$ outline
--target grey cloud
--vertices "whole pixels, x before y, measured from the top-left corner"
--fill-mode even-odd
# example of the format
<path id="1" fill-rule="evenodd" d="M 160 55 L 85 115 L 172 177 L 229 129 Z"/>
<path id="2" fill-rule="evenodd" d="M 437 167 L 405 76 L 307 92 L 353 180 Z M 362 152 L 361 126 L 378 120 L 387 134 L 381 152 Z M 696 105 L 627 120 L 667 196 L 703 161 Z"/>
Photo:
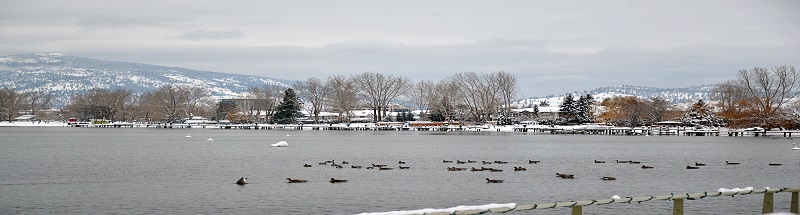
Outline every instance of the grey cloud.
<path id="1" fill-rule="evenodd" d="M 217 30 L 213 31 L 201 30 L 196 30 L 194 31 L 186 32 L 175 38 L 181 39 L 194 40 L 205 40 L 209 39 L 213 40 L 222 39 L 231 39 L 240 38 L 244 37 L 245 33 L 239 30 Z"/>

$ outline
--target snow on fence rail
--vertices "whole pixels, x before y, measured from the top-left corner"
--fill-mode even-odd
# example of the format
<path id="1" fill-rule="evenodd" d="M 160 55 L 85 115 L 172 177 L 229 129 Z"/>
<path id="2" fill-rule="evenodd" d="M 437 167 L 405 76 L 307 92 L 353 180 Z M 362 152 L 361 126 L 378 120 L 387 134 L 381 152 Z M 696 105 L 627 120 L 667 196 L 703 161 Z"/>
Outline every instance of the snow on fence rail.
<path id="1" fill-rule="evenodd" d="M 776 188 L 752 189 L 752 187 L 741 189 L 727 189 L 721 188 L 716 192 L 707 192 L 699 193 L 658 196 L 632 197 L 619 197 L 615 196 L 609 199 L 560 202 L 532 204 L 517 204 L 513 203 L 505 204 L 493 204 L 477 206 L 461 206 L 444 209 L 424 209 L 409 211 L 398 211 L 375 213 L 362 213 L 362 215 L 379 215 L 412 214 L 438 215 L 457 214 L 482 214 L 491 212 L 502 213 L 513 211 L 522 211 L 538 209 L 550 209 L 558 207 L 568 207 L 572 208 L 572 215 L 579 215 L 583 214 L 583 206 L 598 205 L 617 203 L 639 203 L 657 200 L 669 201 L 673 201 L 673 215 L 684 215 L 684 200 L 695 200 L 710 197 L 756 194 L 764 193 L 764 203 L 762 209 L 763 214 L 773 213 L 774 193 L 785 192 L 792 192 L 790 212 L 796 214 L 798 213 L 798 201 L 800 188 Z"/>

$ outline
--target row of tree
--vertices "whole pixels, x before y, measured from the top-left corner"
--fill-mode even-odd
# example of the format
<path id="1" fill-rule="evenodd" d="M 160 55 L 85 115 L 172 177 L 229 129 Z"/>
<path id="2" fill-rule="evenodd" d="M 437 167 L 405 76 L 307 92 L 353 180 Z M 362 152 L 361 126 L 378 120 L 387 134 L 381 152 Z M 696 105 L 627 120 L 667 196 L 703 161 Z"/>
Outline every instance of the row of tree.
<path id="1" fill-rule="evenodd" d="M 353 116 L 353 110 L 368 109 L 372 111 L 372 121 L 407 120 L 411 118 L 407 112 L 393 119 L 388 114 L 401 99 L 423 111 L 420 115 L 421 120 L 444 121 L 465 121 L 482 122 L 497 120 L 501 123 L 511 123 L 513 103 L 519 95 L 516 76 L 502 71 L 492 73 L 479 73 L 471 72 L 457 73 L 437 82 L 425 81 L 412 82 L 407 78 L 368 72 L 348 77 L 338 75 L 322 79 L 314 77 L 294 83 L 289 89 L 271 85 L 251 88 L 234 102 L 224 102 L 212 98 L 206 89 L 193 87 L 167 85 L 150 92 L 137 94 L 125 89 L 95 89 L 74 96 L 61 114 L 64 117 L 74 117 L 81 120 L 100 119 L 119 121 L 174 122 L 195 116 L 203 116 L 218 120 L 225 119 L 238 122 L 290 123 L 295 121 L 302 107 L 309 112 L 313 121 L 320 122 L 320 113 L 325 112 L 339 113 L 341 122 L 349 122 Z M 560 106 L 559 117 L 550 123 L 569 124 L 600 122 L 625 126 L 634 126 L 666 120 L 679 120 L 687 124 L 726 125 L 732 127 L 800 127 L 800 105 L 797 101 L 799 73 L 793 66 L 780 66 L 771 68 L 756 68 L 740 71 L 737 78 L 717 85 L 713 91 L 717 103 L 709 104 L 701 100 L 691 104 L 689 108 L 679 108 L 660 98 L 617 97 L 606 99 L 597 105 L 591 95 L 582 95 L 576 98 L 571 94 L 567 94 Z M 29 114 L 36 114 L 49 107 L 52 98 L 50 94 L 34 92 L 22 93 L 7 89 L 0 89 L 0 113 L 3 120 L 10 120 L 22 110 Z M 539 115 L 535 107 L 534 116 Z"/>

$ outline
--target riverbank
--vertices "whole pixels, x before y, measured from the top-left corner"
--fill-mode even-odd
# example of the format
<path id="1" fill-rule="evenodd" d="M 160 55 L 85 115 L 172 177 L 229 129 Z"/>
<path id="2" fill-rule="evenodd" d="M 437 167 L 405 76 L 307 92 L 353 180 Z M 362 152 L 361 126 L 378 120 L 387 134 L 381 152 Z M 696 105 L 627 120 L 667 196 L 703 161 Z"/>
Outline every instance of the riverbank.
<path id="1" fill-rule="evenodd" d="M 207 129 L 236 129 L 259 130 L 370 130 L 393 131 L 429 131 L 452 132 L 481 132 L 514 133 L 555 134 L 587 134 L 591 135 L 654 136 L 764 136 L 776 138 L 791 138 L 800 134 L 799 130 L 765 131 L 761 130 L 733 129 L 721 127 L 711 128 L 700 128 L 680 126 L 625 127 L 593 125 L 519 125 L 492 125 L 488 124 L 425 126 L 412 126 L 402 123 L 348 123 L 326 124 L 291 124 L 287 125 L 269 124 L 197 124 L 176 123 L 168 124 L 163 123 L 155 124 L 133 123 L 87 124 L 71 124 L 60 122 L 6 122 L 0 122 L 0 127 L 77 127 L 148 128 L 179 129 L 190 129 L 194 128 Z"/>

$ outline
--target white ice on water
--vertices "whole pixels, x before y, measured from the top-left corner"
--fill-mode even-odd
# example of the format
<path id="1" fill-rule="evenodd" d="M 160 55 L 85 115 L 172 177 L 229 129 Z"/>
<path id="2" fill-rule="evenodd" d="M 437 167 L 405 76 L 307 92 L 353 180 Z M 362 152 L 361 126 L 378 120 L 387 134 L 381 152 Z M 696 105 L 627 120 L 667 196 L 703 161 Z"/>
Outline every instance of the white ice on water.
<path id="1" fill-rule="evenodd" d="M 288 147 L 288 143 L 285 141 L 279 141 L 278 143 L 272 144 L 270 145 L 273 147 Z"/>

